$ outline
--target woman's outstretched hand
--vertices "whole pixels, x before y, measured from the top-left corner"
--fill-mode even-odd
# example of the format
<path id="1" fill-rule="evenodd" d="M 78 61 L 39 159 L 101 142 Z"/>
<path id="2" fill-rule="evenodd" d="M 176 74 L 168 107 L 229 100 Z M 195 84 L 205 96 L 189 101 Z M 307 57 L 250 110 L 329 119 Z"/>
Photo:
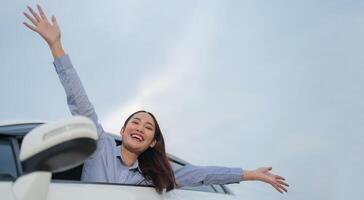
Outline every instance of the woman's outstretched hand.
<path id="1" fill-rule="evenodd" d="M 257 180 L 268 183 L 268 184 L 272 185 L 275 189 L 281 193 L 289 191 L 286 188 L 290 186 L 285 182 L 285 178 L 281 177 L 282 176 L 276 175 L 271 173 L 272 167 L 262 167 L 252 171 L 244 170 L 243 175 L 243 180 Z"/>
<path id="2" fill-rule="evenodd" d="M 28 10 L 29 10 L 30 14 L 23 12 L 26 18 L 27 18 L 31 21 L 32 25 L 25 22 L 23 22 L 23 24 L 33 31 L 38 33 L 48 44 L 51 49 L 52 52 L 54 57 L 59 57 L 63 55 L 64 53 L 61 44 L 61 33 L 56 19 L 53 15 L 51 19 L 52 23 L 48 21 L 47 17 L 42 9 L 39 5 L 37 5 L 38 13 L 35 11 L 29 6 L 27 6 Z"/>

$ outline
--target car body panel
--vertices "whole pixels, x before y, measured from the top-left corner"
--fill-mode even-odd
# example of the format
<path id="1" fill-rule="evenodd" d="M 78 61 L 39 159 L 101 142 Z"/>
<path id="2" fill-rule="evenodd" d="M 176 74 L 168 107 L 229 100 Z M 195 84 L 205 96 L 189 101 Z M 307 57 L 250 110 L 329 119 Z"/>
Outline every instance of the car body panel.
<path id="1" fill-rule="evenodd" d="M 179 189 L 168 192 L 161 195 L 157 193 L 153 187 L 139 186 L 134 186 L 111 184 L 96 184 L 74 183 L 52 183 L 50 186 L 49 195 L 49 199 L 54 200 L 63 200 L 65 199 L 70 200 L 89 199 L 87 200 L 100 199 L 116 199 L 121 198 L 131 200 L 135 199 L 136 200 L 140 199 L 157 200 L 165 199 L 167 200 L 184 199 L 193 200 L 210 199 L 214 200 L 231 199 L 236 199 L 236 196 L 223 194 L 206 192 L 185 190 L 179 190 Z"/>
<path id="2" fill-rule="evenodd" d="M 4 200 L 15 200 L 15 196 L 14 195 L 12 185 L 13 187 L 13 182 L 11 181 L 0 181 L 0 189 L 1 199 Z"/>

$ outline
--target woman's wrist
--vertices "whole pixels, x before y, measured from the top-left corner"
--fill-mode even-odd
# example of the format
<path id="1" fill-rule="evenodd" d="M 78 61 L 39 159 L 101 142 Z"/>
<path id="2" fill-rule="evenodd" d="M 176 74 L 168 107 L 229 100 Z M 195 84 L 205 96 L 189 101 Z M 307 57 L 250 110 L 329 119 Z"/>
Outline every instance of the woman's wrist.
<path id="1" fill-rule="evenodd" d="M 242 180 L 257 180 L 256 172 L 255 171 L 247 170 L 243 170 Z"/>
<path id="2" fill-rule="evenodd" d="M 52 44 L 49 44 L 49 46 L 51 50 L 52 54 L 54 58 L 55 59 L 63 56 L 65 53 L 62 47 L 61 42 L 60 40 Z"/>

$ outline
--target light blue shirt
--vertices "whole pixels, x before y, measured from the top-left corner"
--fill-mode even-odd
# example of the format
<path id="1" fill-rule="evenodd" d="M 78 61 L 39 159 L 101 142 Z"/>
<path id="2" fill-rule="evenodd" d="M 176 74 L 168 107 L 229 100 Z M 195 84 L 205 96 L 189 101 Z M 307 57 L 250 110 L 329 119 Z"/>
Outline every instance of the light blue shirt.
<path id="1" fill-rule="evenodd" d="M 85 116 L 92 120 L 96 125 L 99 138 L 97 144 L 97 149 L 93 155 L 85 161 L 81 180 L 89 182 L 101 182 L 146 185 L 152 185 L 143 176 L 138 166 L 138 160 L 130 167 L 124 164 L 121 158 L 121 153 L 120 146 L 116 146 L 114 138 L 105 132 L 98 120 L 97 115 L 93 106 L 89 100 L 75 69 L 73 67 L 67 54 L 54 60 L 54 65 L 60 80 L 65 90 L 67 97 L 67 102 L 72 115 L 80 115 Z M 215 184 L 219 184 L 240 183 L 243 172 L 242 168 L 213 167 L 211 166 L 207 167 L 187 165 L 182 167 L 173 169 L 178 187 L 187 186 L 193 186 Z"/>

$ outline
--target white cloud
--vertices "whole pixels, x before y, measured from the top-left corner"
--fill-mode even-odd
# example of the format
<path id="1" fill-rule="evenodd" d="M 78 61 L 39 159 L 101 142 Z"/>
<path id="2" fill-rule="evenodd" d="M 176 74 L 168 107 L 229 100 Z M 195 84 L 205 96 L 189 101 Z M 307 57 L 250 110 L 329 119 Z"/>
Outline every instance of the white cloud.
<path id="1" fill-rule="evenodd" d="M 120 130 L 121 124 L 131 113 L 141 109 L 154 111 L 150 107 L 164 108 L 162 104 L 165 101 L 159 101 L 158 105 L 150 105 L 153 100 L 158 98 L 159 95 L 163 94 L 168 96 L 168 101 L 173 102 L 173 99 L 179 99 L 185 91 L 188 96 L 188 91 L 183 90 L 186 86 L 190 84 L 191 76 L 202 73 L 203 69 L 201 62 L 204 53 L 207 52 L 212 42 L 212 38 L 213 34 L 211 24 L 205 24 L 200 22 L 207 19 L 212 20 L 214 15 L 210 13 L 201 13 L 199 9 L 196 8 L 195 12 L 190 16 L 185 16 L 191 20 L 186 22 L 185 23 L 183 29 L 174 37 L 175 39 L 166 52 L 170 52 L 167 59 L 164 72 L 157 74 L 149 74 L 145 80 L 141 80 L 139 84 L 139 90 L 135 96 L 130 99 L 127 103 L 123 103 L 118 106 L 102 120 L 105 129 L 111 132 L 117 132 Z M 181 94 L 178 96 L 172 96 L 177 89 Z M 158 112 L 163 112 L 163 110 L 158 110 Z M 172 95 L 168 95 L 170 92 Z"/>

